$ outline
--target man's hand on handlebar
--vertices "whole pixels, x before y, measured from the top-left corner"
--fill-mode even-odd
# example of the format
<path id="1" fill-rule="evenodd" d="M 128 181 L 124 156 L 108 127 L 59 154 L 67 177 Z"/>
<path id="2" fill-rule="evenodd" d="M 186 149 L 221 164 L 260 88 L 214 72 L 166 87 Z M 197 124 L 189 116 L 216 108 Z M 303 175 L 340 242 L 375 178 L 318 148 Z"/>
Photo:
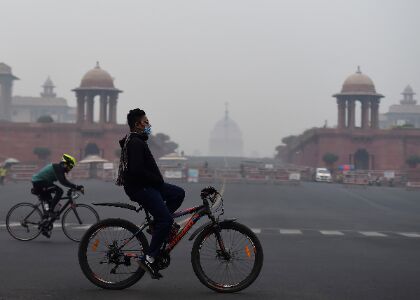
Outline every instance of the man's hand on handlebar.
<path id="1" fill-rule="evenodd" d="M 201 194 L 200 195 L 202 199 L 204 199 L 212 195 L 218 194 L 218 192 L 214 187 L 210 186 L 208 187 L 207 187 L 201 190 Z"/>

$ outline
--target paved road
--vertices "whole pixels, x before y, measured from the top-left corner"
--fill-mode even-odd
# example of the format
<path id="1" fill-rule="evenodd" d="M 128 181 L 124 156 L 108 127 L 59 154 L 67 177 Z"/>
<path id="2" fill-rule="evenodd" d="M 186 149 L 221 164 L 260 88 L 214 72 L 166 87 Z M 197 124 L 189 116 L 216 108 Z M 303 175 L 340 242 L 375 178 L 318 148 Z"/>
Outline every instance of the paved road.
<path id="1" fill-rule="evenodd" d="M 261 275 L 252 286 L 238 294 L 223 296 L 228 298 L 257 299 L 420 299 L 420 192 L 387 187 L 347 188 L 339 185 L 305 183 L 298 187 L 284 186 L 229 184 L 225 196 L 226 217 L 237 217 L 256 232 L 264 247 L 265 262 Z M 221 296 L 201 285 L 193 273 L 190 261 L 191 242 L 183 241 L 173 253 L 171 266 L 164 271 L 164 280 L 154 281 L 145 277 L 141 282 L 124 291 L 104 291 L 90 284 L 83 276 L 79 268 L 76 255 L 77 245 L 67 240 L 59 229 L 55 230 L 51 241 L 41 237 L 32 242 L 24 243 L 13 240 L 2 226 L 8 209 L 16 202 L 30 200 L 28 184 L 11 184 L 0 189 L 0 250 L 2 261 L 0 269 L 0 299 L 112 299 L 119 297 L 126 299 L 161 299 L 170 297 L 174 299 L 196 298 L 211 299 Z M 106 201 L 127 201 L 120 188 L 108 183 L 89 181 L 85 183 L 87 194 L 79 202 Z M 99 208 L 101 217 L 120 216 L 138 223 L 141 218 L 135 214 L 119 209 Z M 187 207 L 199 203 L 197 196 L 203 185 L 185 184 L 188 196 L 183 207 Z"/>

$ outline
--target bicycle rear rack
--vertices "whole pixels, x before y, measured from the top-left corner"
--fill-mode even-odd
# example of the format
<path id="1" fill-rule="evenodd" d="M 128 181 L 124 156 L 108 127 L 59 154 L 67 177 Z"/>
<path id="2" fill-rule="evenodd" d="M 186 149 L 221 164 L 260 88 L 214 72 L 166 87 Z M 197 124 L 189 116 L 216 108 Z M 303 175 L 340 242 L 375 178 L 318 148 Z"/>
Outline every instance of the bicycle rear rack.
<path id="1" fill-rule="evenodd" d="M 114 202 L 112 203 L 92 203 L 93 205 L 98 206 L 107 206 L 123 208 L 131 210 L 138 212 L 143 209 L 141 205 L 139 208 L 137 208 L 135 206 L 125 203 L 118 202 Z"/>

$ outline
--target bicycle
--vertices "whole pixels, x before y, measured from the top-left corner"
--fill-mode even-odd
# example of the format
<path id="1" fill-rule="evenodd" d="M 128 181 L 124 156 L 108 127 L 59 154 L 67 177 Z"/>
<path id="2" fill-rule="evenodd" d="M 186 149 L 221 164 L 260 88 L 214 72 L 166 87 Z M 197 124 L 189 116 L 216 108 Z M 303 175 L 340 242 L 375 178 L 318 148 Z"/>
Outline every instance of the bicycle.
<path id="1" fill-rule="evenodd" d="M 59 198 L 61 200 L 68 200 L 55 214 L 52 218 L 49 213 L 45 208 L 44 201 L 38 196 L 39 202 L 35 204 L 25 202 L 16 204 L 9 211 L 6 218 L 6 227 L 10 235 L 14 238 L 21 241 L 29 241 L 34 239 L 42 233 L 49 234 L 53 228 L 55 220 L 59 219 L 62 213 L 61 226 L 64 233 L 71 241 L 79 242 L 85 230 L 93 224 L 99 222 L 99 215 L 93 207 L 85 204 L 76 204 L 74 200 L 81 196 L 75 189 L 68 189 L 66 197 Z"/>
<path id="2" fill-rule="evenodd" d="M 195 240 L 191 252 L 191 261 L 195 274 L 201 283 L 212 290 L 223 293 L 237 292 L 244 289 L 254 282 L 261 270 L 263 263 L 263 250 L 260 242 L 252 230 L 233 219 L 219 219 L 224 213 L 222 197 L 214 188 L 210 187 L 202 190 L 201 197 L 203 201 L 202 205 L 175 212 L 172 217 L 177 218 L 182 216 L 192 214 L 192 216 L 186 219 L 179 232 L 163 245 L 161 249 L 161 255 L 156 258 L 157 267 L 161 270 L 167 268 L 170 264 L 170 253 L 195 224 L 205 215 L 211 220 L 200 227 L 189 237 L 189 241 Z M 115 290 L 128 288 L 140 280 L 145 272 L 138 264 L 138 260 L 142 258 L 148 250 L 149 244 L 143 232 L 146 229 L 153 230 L 151 217 L 145 209 L 146 219 L 139 227 L 125 219 L 105 219 L 94 225 L 86 232 L 79 245 L 78 258 L 82 271 L 89 281 L 100 288 Z M 96 205 L 118 207 L 138 212 L 144 208 L 124 203 L 93 203 Z"/>

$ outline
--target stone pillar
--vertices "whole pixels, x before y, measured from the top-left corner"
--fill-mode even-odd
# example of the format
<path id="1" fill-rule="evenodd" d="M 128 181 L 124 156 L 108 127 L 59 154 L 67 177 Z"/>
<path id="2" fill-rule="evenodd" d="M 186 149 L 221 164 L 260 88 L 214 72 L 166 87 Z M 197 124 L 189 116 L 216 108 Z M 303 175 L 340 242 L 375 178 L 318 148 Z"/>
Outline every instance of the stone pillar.
<path id="1" fill-rule="evenodd" d="M 377 99 L 372 99 L 371 102 L 371 128 L 373 129 L 377 129 L 379 124 L 378 125 L 379 117 L 379 100 Z"/>
<path id="2" fill-rule="evenodd" d="M 85 120 L 85 95 L 80 93 L 78 94 L 77 95 L 77 123 L 83 123 Z"/>
<path id="3" fill-rule="evenodd" d="M 118 95 L 111 95 L 109 101 L 109 122 L 112 124 L 116 124 L 116 118 L 117 110 L 116 112 L 117 105 L 117 101 Z"/>
<path id="4" fill-rule="evenodd" d="M 348 123 L 347 126 L 349 129 L 354 129 L 355 125 L 355 100 L 353 99 L 348 99 L 347 102 Z"/>
<path id="5" fill-rule="evenodd" d="M 107 122 L 107 118 L 106 114 L 107 110 L 107 95 L 104 93 L 103 92 L 100 96 L 100 108 L 99 123 L 101 123 L 102 124 Z"/>
<path id="6" fill-rule="evenodd" d="M 369 127 L 369 108 L 370 104 L 368 100 L 367 99 L 363 99 L 362 101 L 361 110 L 361 125 L 362 129 L 368 129 Z"/>
<path id="7" fill-rule="evenodd" d="M 12 121 L 11 115 L 12 91 L 13 82 L 13 79 L 8 76 L 8 77 L 4 78 L 0 78 L 0 120 Z"/>
<path id="8" fill-rule="evenodd" d="M 94 120 L 94 95 L 89 95 L 87 98 L 87 112 L 86 119 L 87 123 L 92 124 Z"/>
<path id="9" fill-rule="evenodd" d="M 337 127 L 340 129 L 342 129 L 346 127 L 345 125 L 346 117 L 346 101 L 343 99 L 337 99 L 338 109 L 338 122 Z"/>

